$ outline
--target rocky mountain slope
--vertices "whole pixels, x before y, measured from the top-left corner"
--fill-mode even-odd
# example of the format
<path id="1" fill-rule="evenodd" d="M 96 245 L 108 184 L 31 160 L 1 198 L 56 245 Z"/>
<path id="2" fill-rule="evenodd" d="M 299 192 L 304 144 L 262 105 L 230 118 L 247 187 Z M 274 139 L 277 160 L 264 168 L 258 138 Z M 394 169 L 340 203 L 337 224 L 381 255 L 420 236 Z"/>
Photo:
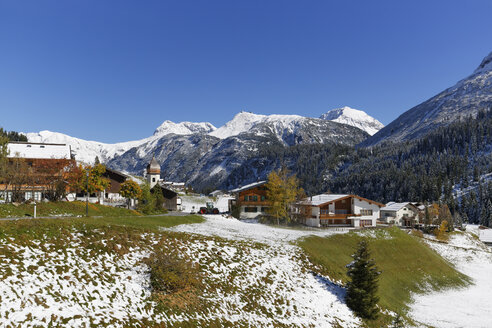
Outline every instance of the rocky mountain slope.
<path id="1" fill-rule="evenodd" d="M 363 111 L 355 109 L 346 106 L 341 108 L 333 109 L 320 116 L 321 119 L 329 120 L 335 122 L 346 124 L 357 127 L 368 133 L 368 134 L 372 136 L 385 126 L 376 119 L 370 116 Z"/>
<path id="2" fill-rule="evenodd" d="M 34 142 L 69 143 L 78 160 L 89 163 L 93 162 L 96 156 L 110 167 L 135 174 L 143 174 L 144 169 L 154 154 L 162 166 L 163 178 L 174 181 L 184 181 L 199 189 L 214 187 L 225 187 L 224 183 L 231 172 L 256 156 L 258 149 L 265 146 L 289 147 L 293 145 L 334 143 L 344 145 L 356 145 L 370 136 L 366 132 L 357 127 L 324 119 L 309 118 L 296 115 L 260 115 L 241 111 L 230 121 L 218 129 L 209 123 L 193 123 L 189 122 L 175 123 L 166 120 L 157 128 L 152 136 L 139 140 L 113 144 L 109 144 L 75 138 L 64 134 L 47 131 L 27 134 L 28 140 Z M 271 167 L 257 168 L 264 174 L 268 173 Z"/>
<path id="3" fill-rule="evenodd" d="M 108 161 L 108 166 L 141 175 L 154 153 L 161 166 L 163 179 L 174 181 L 185 181 L 197 189 L 220 188 L 226 188 L 224 184 L 230 173 L 250 159 L 256 157 L 259 148 L 269 146 L 285 147 L 301 144 L 334 143 L 348 145 L 354 145 L 367 138 L 368 134 L 357 128 L 347 125 L 319 119 L 297 117 L 283 120 L 273 120 L 269 117 L 253 123 L 248 119 L 253 118 L 254 114 L 240 113 L 221 131 L 227 131 L 220 138 L 210 134 L 175 135 L 171 134 L 142 144 L 114 157 Z M 272 167 L 262 167 L 260 172 L 268 172 Z M 236 128 L 230 130 L 231 125 Z M 247 124 L 241 125 L 242 121 Z M 242 180 L 236 183 L 241 184 Z"/>
<path id="4" fill-rule="evenodd" d="M 393 142 L 416 139 L 421 137 L 440 126 L 443 126 L 470 115 L 474 116 L 481 110 L 492 108 L 492 53 L 490 53 L 470 76 L 460 81 L 452 87 L 445 90 L 437 95 L 405 112 L 392 122 L 373 136 L 362 143 L 362 146 L 372 146 L 386 141 Z"/>

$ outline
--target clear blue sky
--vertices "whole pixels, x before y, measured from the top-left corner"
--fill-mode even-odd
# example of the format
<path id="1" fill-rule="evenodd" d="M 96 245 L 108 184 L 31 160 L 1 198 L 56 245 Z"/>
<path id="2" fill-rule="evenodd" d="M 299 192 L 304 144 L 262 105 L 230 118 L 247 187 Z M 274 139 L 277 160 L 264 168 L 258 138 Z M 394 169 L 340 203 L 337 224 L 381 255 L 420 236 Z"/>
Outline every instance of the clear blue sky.
<path id="1" fill-rule="evenodd" d="M 330 109 L 345 105 L 364 110 L 386 125 L 403 112 L 434 95 L 470 74 L 492 49 L 492 0 L 443 1 L 366 1 L 285 1 L 254 0 L 238 1 L 185 1 L 138 1 L 108 0 L 40 1 L 0 0 L 0 125 L 9 130 L 30 132 L 48 129 L 82 138 L 107 142 L 127 141 L 149 136 L 162 121 L 208 121 L 219 127 L 241 110 L 264 114 L 295 114 L 316 117 Z"/>

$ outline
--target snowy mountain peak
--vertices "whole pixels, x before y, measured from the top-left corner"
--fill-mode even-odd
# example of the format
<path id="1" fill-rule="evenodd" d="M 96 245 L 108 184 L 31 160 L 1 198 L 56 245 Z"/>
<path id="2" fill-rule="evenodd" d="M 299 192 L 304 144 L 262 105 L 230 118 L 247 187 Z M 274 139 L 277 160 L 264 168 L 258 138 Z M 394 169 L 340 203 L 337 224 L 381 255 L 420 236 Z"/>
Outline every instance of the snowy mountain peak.
<path id="1" fill-rule="evenodd" d="M 211 123 L 205 122 L 197 122 L 199 123 L 191 122 L 183 122 L 177 123 L 167 120 L 166 119 L 154 132 L 154 136 L 159 135 L 175 134 L 180 135 L 185 135 L 199 133 L 208 133 L 217 129 Z"/>
<path id="2" fill-rule="evenodd" d="M 492 69 L 492 51 L 489 55 L 484 58 L 479 66 L 475 71 L 474 73 L 478 73 L 486 71 L 491 71 Z"/>
<path id="3" fill-rule="evenodd" d="M 228 122 L 224 125 L 209 134 L 209 135 L 217 137 L 223 139 L 233 136 L 239 135 L 241 133 L 248 131 L 257 125 L 261 123 L 275 123 L 287 125 L 293 122 L 305 119 L 304 117 L 297 115 L 266 115 L 256 114 L 249 112 L 242 111 L 235 115 L 232 120 Z"/>
<path id="4" fill-rule="evenodd" d="M 346 106 L 341 108 L 333 109 L 322 115 L 319 117 L 322 119 L 336 122 L 350 125 L 361 129 L 367 132 L 368 134 L 373 135 L 385 126 L 376 119 L 370 116 L 363 111 L 355 109 Z"/>

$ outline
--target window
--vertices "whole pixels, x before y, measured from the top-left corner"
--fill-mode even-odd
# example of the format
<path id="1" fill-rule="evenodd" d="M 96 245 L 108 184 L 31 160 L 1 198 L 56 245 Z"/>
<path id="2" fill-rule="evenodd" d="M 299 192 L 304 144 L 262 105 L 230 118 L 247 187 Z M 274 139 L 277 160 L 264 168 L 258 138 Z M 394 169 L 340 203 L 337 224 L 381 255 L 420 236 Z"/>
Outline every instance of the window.
<path id="1" fill-rule="evenodd" d="M 344 204 L 345 204 L 345 199 L 341 200 L 341 203 Z"/>
<path id="2" fill-rule="evenodd" d="M 261 201 L 265 201 L 265 196 L 262 195 L 261 197 Z"/>
<path id="3" fill-rule="evenodd" d="M 245 207 L 244 210 L 245 212 L 252 213 L 256 213 L 257 211 L 257 207 Z"/>
<path id="4" fill-rule="evenodd" d="M 28 148 L 31 148 L 31 145 L 27 145 Z"/>
<path id="5" fill-rule="evenodd" d="M 361 209 L 360 212 L 361 215 L 364 216 L 372 216 L 373 214 L 373 210 L 369 209 Z"/>
<path id="6" fill-rule="evenodd" d="M 43 145 L 41 145 L 40 148 L 45 148 L 45 146 Z"/>
<path id="7" fill-rule="evenodd" d="M 152 182 L 155 182 L 156 180 L 154 176 L 152 179 Z"/>
<path id="8" fill-rule="evenodd" d="M 244 201 L 248 201 L 248 196 L 246 196 L 248 195 L 244 196 Z"/>
<path id="9" fill-rule="evenodd" d="M 255 195 L 251 197 L 254 198 L 251 200 L 255 201 L 258 201 L 258 196 Z"/>

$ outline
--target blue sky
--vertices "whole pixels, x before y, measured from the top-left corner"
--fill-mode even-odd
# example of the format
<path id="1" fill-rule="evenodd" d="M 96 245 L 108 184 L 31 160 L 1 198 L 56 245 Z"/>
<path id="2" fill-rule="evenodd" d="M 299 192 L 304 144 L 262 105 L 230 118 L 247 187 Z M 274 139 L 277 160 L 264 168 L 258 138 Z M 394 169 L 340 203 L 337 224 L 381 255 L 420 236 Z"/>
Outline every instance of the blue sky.
<path id="1" fill-rule="evenodd" d="M 86 139 L 108 142 L 126 141 L 149 136 L 162 121 L 208 121 L 219 127 L 241 110 L 264 114 L 295 114 L 316 117 L 330 109 L 346 105 L 363 110 L 387 124 L 405 111 L 452 85 L 472 72 L 492 49 L 492 1 L 414 1 L 286 1 L 212 1 L 123 1 L 80 0 L 76 1 L 38 1 L 0 0 L 0 125 L 9 130 L 28 131 L 53 130 Z"/>

